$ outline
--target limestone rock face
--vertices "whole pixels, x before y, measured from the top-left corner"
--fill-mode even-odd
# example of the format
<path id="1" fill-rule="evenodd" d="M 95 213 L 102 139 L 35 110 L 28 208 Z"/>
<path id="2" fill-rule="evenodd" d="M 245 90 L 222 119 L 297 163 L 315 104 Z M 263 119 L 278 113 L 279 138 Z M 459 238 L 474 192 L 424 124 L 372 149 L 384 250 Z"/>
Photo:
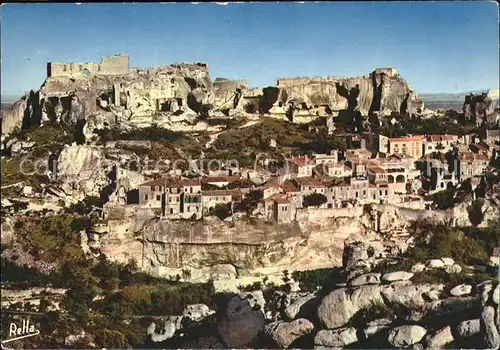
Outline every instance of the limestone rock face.
<path id="1" fill-rule="evenodd" d="M 271 323 L 265 326 L 264 332 L 281 348 L 287 348 L 291 344 L 298 338 L 304 335 L 309 333 L 313 330 L 314 326 L 309 320 L 303 318 L 299 318 L 291 322 L 284 322 L 280 321 Z"/>
<path id="2" fill-rule="evenodd" d="M 498 96 L 498 89 L 491 89 L 487 92 L 479 95 L 471 94 L 465 97 L 465 100 L 463 106 L 463 110 L 465 118 L 476 122 L 477 126 L 498 124 L 499 122 L 500 100 Z"/>
<path id="3" fill-rule="evenodd" d="M 285 315 L 289 320 L 293 320 L 298 316 L 308 316 L 313 314 L 313 309 L 317 304 L 318 300 L 316 295 L 312 293 L 301 297 L 294 301 L 288 306 L 286 307 L 285 311 Z"/>
<path id="4" fill-rule="evenodd" d="M 222 317 L 217 323 L 218 334 L 228 348 L 239 348 L 247 346 L 256 338 L 265 325 L 265 320 L 263 312 L 260 310 L 256 310 L 251 307 L 248 299 L 243 299 L 237 295 L 229 299 L 223 311 Z"/>
<path id="5" fill-rule="evenodd" d="M 210 315 L 214 313 L 214 311 L 210 310 L 208 306 L 204 304 L 191 304 L 193 305 L 188 305 L 184 311 L 183 312 L 183 323 L 185 318 L 186 321 L 193 322 L 197 322 Z"/>
<path id="6" fill-rule="evenodd" d="M 405 326 L 394 327 L 389 333 L 388 340 L 390 344 L 397 348 L 401 348 L 409 346 L 419 342 L 424 337 L 427 332 L 425 328 L 417 325 L 403 325 Z"/>
<path id="7" fill-rule="evenodd" d="M 463 338 L 469 337 L 473 335 L 478 334 L 480 331 L 480 320 L 478 319 L 471 319 L 473 320 L 468 320 L 460 322 L 457 327 L 457 333 Z"/>
<path id="8" fill-rule="evenodd" d="M 344 347 L 350 344 L 357 342 L 358 340 L 355 328 L 351 327 L 341 328 L 333 330 L 320 330 L 316 335 L 314 341 L 316 345 L 338 348 L 340 347 Z"/>
<path id="9" fill-rule="evenodd" d="M 83 77 L 57 76 L 48 77 L 37 92 L 32 92 L 19 101 L 10 109 L 3 114 L 2 125 L 2 133 L 10 133 L 16 126 L 20 127 L 24 123 L 30 125 L 40 125 L 41 119 L 60 121 L 71 126 L 82 120 L 96 118 L 111 126 L 127 123 L 139 126 L 149 126 L 154 122 L 161 122 L 169 114 L 202 115 L 215 106 L 215 96 L 212 82 L 206 63 L 178 63 L 173 65 L 141 69 L 131 69 L 120 74 L 103 75 L 98 72 Z"/>
<path id="10" fill-rule="evenodd" d="M 414 274 L 410 272 L 402 271 L 397 271 L 385 274 L 382 276 L 382 280 L 388 282 L 400 281 L 404 281 L 408 280 L 412 278 Z"/>
<path id="11" fill-rule="evenodd" d="M 416 307 L 418 305 L 423 306 L 426 302 L 423 298 L 423 294 L 441 287 L 427 284 L 415 285 L 401 285 L 393 284 L 391 285 L 367 285 L 351 290 L 344 288 L 336 289 L 323 298 L 318 308 L 318 316 L 323 325 L 327 328 L 336 328 L 341 327 L 347 323 L 358 311 L 368 307 L 374 303 L 384 304 L 386 302 Z"/>
<path id="12" fill-rule="evenodd" d="M 433 332 L 425 337 L 425 343 L 427 344 L 428 348 L 440 348 L 450 343 L 454 340 L 451 330 L 452 329 L 449 326 L 442 328 Z"/>
<path id="13" fill-rule="evenodd" d="M 423 110 L 423 101 L 412 91 L 407 83 L 397 72 L 394 68 L 384 68 L 373 71 L 370 75 L 351 77 L 322 77 L 278 78 L 276 84 L 280 91 L 279 101 L 285 104 L 291 101 L 296 101 L 300 103 L 304 103 L 308 106 L 321 105 L 328 105 L 331 110 L 336 111 L 346 110 L 359 111 L 364 115 L 374 111 L 379 112 L 383 115 L 388 115 L 393 111 L 414 113 L 419 109 Z"/>
<path id="14" fill-rule="evenodd" d="M 472 286 L 470 285 L 462 284 L 456 286 L 450 290 L 450 294 L 454 296 L 461 296 L 470 294 L 472 290 Z"/>
<path id="15" fill-rule="evenodd" d="M 72 146 L 66 146 L 61 152 L 57 160 L 57 179 L 65 183 L 70 184 L 74 189 L 82 191 L 86 195 L 94 195 L 99 196 L 101 189 L 111 182 L 106 175 L 106 170 L 111 165 L 106 161 L 103 151 L 97 148 L 83 145 L 74 145 Z"/>
<path id="16" fill-rule="evenodd" d="M 492 306 L 485 306 L 481 314 L 480 322 L 481 326 L 480 328 L 487 347 L 489 349 L 497 349 L 500 345 L 500 335 L 495 323 L 495 308 Z"/>
<path id="17" fill-rule="evenodd" d="M 368 273 L 357 277 L 350 281 L 349 284 L 352 286 L 358 286 L 368 284 L 379 284 L 380 282 L 380 278 L 381 274 L 377 273 Z"/>
<path id="18" fill-rule="evenodd" d="M 151 323 L 147 330 L 147 334 L 151 337 L 152 342 L 161 342 L 173 337 L 175 333 L 180 327 L 177 322 L 170 317 L 169 319 L 165 320 L 164 326 L 162 331 L 158 332 L 156 330 L 156 326 L 155 322 Z"/>

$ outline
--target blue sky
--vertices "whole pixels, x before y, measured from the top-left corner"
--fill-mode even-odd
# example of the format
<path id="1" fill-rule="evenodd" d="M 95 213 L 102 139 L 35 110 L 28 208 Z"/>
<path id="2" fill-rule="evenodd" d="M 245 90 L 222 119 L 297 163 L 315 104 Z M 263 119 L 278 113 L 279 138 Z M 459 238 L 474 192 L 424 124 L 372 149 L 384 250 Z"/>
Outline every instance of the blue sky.
<path id="1" fill-rule="evenodd" d="M 32 88 L 38 88 L 45 78 L 47 61 L 99 61 L 101 56 L 119 53 L 130 53 L 132 67 L 166 65 L 181 61 L 202 61 L 208 63 L 212 79 L 220 76 L 229 78 L 246 79 L 252 87 L 273 85 L 276 78 L 282 76 L 313 76 L 324 75 L 345 76 L 367 74 L 377 67 L 395 67 L 417 92 L 457 92 L 498 87 L 499 74 L 498 37 L 498 6 L 493 2 L 408 2 L 272 3 L 247 3 L 220 5 L 213 3 L 189 4 L 132 3 L 42 4 L 9 4 L 1 7 L 1 82 L 2 96 L 20 95 Z"/>

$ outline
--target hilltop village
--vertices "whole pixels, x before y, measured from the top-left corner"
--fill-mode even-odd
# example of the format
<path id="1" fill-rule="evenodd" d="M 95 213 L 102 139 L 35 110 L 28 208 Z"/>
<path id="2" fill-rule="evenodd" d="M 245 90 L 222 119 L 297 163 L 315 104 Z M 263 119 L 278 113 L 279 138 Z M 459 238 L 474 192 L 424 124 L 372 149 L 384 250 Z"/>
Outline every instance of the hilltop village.
<path id="1" fill-rule="evenodd" d="M 363 77 L 277 77 L 275 86 L 249 89 L 247 81 L 211 77 L 206 63 L 183 63 L 147 68 L 131 68 L 128 55 L 103 56 L 101 62 L 47 63 L 47 77 L 39 89 L 28 92 L 2 114 L 2 269 L 9 271 L 2 280 L 2 310 L 17 315 L 32 313 L 44 327 L 65 329 L 43 339 L 47 347 L 165 347 L 178 348 L 305 347 L 377 346 L 434 348 L 447 345 L 484 344 L 493 347 L 500 345 L 497 309 L 500 288 L 494 280 L 499 265 L 498 218 L 500 203 L 500 116 L 498 88 L 465 98 L 462 111 L 430 110 L 395 68 L 378 68 Z"/>

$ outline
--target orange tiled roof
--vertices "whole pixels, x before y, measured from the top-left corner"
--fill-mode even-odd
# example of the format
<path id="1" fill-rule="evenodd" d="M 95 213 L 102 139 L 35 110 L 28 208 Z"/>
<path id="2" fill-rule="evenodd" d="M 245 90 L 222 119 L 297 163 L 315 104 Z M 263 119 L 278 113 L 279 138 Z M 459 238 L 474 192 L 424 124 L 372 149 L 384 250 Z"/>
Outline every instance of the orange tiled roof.
<path id="1" fill-rule="evenodd" d="M 373 173 L 385 173 L 385 170 L 380 167 L 377 166 L 373 166 L 375 167 L 371 167 L 367 169 Z"/>
<path id="2" fill-rule="evenodd" d="M 160 186 L 165 186 L 168 188 L 173 188 L 187 186 L 200 186 L 201 184 L 199 179 L 184 179 L 169 177 L 161 177 L 154 179 L 139 185 L 139 187 Z"/>
<path id="3" fill-rule="evenodd" d="M 227 195 L 236 196 L 242 196 L 242 192 L 238 189 L 235 189 L 231 190 L 208 190 L 202 191 L 202 196 L 229 196 Z"/>
<path id="4" fill-rule="evenodd" d="M 299 156 L 295 157 L 292 157 L 290 161 L 295 164 L 299 166 L 314 164 L 314 161 L 306 156 Z"/>
<path id="5" fill-rule="evenodd" d="M 425 137 L 421 135 L 416 135 L 412 136 L 407 136 L 396 138 L 389 138 L 389 141 L 392 142 L 403 142 L 416 141 L 420 141 L 424 140 Z"/>

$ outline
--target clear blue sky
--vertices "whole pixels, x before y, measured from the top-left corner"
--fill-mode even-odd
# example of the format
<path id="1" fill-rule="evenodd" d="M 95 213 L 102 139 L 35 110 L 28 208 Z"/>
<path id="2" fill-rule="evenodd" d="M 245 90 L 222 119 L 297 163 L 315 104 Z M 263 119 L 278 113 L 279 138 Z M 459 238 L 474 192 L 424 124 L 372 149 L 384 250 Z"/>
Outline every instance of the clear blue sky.
<path id="1" fill-rule="evenodd" d="M 273 85 L 276 77 L 331 75 L 343 76 L 367 74 L 377 67 L 396 67 L 417 92 L 457 92 L 498 87 L 499 74 L 498 37 L 498 6 L 493 2 L 469 2 L 317 3 L 251 3 L 220 5 L 214 3 L 142 4 L 98 4 L 9 4 L 1 7 L 1 87 L 3 96 L 19 95 L 32 88 L 38 88 L 44 80 L 48 61 L 99 61 L 102 54 L 130 53 L 132 67 L 144 67 L 169 64 L 181 61 L 203 61 L 208 63 L 212 79 L 219 76 L 231 78 L 247 79 L 252 87 Z"/>

